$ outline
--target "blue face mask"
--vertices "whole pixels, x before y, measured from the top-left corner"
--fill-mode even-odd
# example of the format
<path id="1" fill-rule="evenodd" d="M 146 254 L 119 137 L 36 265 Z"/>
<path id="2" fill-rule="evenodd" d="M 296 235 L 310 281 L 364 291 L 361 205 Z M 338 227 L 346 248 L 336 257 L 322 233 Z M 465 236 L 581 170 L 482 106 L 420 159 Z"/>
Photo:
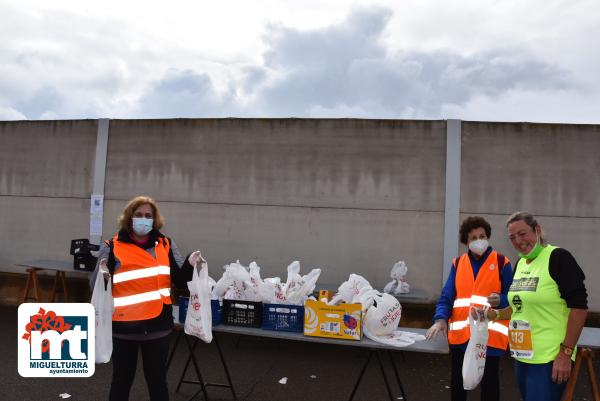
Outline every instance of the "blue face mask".
<path id="1" fill-rule="evenodd" d="M 133 217 L 132 220 L 132 226 L 134 233 L 140 236 L 144 236 L 146 235 L 152 230 L 153 226 L 153 219 L 147 218 L 139 218 Z"/>

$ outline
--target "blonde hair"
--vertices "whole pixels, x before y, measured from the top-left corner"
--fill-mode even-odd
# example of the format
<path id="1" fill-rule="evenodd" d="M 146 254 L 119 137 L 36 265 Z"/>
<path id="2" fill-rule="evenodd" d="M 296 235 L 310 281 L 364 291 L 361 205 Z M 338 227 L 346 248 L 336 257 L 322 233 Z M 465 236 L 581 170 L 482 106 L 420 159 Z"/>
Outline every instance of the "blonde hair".
<path id="1" fill-rule="evenodd" d="M 151 197 L 145 196 L 138 196 L 129 201 L 129 202 L 118 219 L 119 229 L 125 230 L 129 233 L 133 233 L 132 222 L 132 218 L 135 211 L 139 207 L 147 203 L 153 210 L 153 229 L 158 229 L 162 228 L 164 224 L 164 220 L 155 201 Z"/>

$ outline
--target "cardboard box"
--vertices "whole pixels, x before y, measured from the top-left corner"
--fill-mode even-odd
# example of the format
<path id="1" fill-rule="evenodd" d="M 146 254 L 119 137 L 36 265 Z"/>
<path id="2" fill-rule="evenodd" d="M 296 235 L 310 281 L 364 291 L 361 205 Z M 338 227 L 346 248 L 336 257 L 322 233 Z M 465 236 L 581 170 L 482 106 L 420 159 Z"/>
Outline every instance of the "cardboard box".
<path id="1" fill-rule="evenodd" d="M 343 304 L 336 306 L 323 302 L 311 300 L 306 300 L 305 305 L 304 335 L 310 336 L 331 338 L 355 340 L 361 340 L 362 336 L 362 308 L 361 304 Z"/>
<path id="2" fill-rule="evenodd" d="M 330 300 L 334 295 L 335 291 L 331 290 L 320 290 L 319 293 L 318 300 L 324 302 L 326 302 Z"/>

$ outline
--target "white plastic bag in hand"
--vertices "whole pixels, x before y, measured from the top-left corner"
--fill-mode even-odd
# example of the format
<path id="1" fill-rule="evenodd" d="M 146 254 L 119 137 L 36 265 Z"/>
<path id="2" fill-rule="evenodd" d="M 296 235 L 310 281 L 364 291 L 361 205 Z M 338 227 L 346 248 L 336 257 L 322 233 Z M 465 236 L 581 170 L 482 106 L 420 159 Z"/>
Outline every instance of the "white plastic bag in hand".
<path id="1" fill-rule="evenodd" d="M 188 282 L 188 287 L 190 294 L 186 318 L 184 328 L 186 334 L 195 336 L 207 343 L 212 342 L 212 320 L 211 301 L 208 277 L 208 269 L 207 264 L 203 262 L 201 270 L 193 269 L 193 275 L 192 280 Z"/>
<path id="2" fill-rule="evenodd" d="M 217 300 L 218 298 L 219 297 L 215 296 L 214 289 L 216 285 L 216 283 L 214 279 L 213 279 L 209 276 L 208 278 L 209 288 L 211 295 L 211 299 L 213 299 Z"/>
<path id="3" fill-rule="evenodd" d="M 462 368 L 463 382 L 463 386 L 465 390 L 472 390 L 479 384 L 483 376 L 485 367 L 488 336 L 488 322 L 486 310 L 480 310 L 477 314 L 476 320 L 469 312 L 470 338 L 466 349 Z"/>
<path id="4" fill-rule="evenodd" d="M 111 281 L 109 280 L 106 289 L 105 287 L 103 274 L 98 273 L 96 279 L 92 296 L 91 302 L 95 310 L 96 329 L 95 330 L 95 363 L 106 363 L 110 361 L 113 347 L 112 338 L 112 317 L 114 310 L 114 304 L 111 286 Z"/>

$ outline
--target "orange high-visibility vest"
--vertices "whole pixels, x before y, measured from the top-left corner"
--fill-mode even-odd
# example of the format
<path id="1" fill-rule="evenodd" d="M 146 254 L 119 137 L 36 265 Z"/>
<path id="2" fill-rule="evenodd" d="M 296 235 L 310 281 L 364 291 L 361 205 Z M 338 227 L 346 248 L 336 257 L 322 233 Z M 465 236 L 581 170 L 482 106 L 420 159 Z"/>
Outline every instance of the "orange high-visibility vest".
<path id="1" fill-rule="evenodd" d="M 158 238 L 155 244 L 155 257 L 151 256 L 147 251 L 134 244 L 119 241 L 117 235 L 113 239 L 113 250 L 115 257 L 119 259 L 121 266 L 114 272 L 112 290 L 114 305 L 113 321 L 127 321 L 146 320 L 156 317 L 162 312 L 163 304 L 171 304 L 170 290 L 171 286 L 170 276 L 169 243 L 165 238 Z"/>
<path id="2" fill-rule="evenodd" d="M 448 328 L 448 340 L 450 344 L 462 344 L 470 340 L 469 311 L 471 306 L 479 307 L 490 306 L 486 299 L 492 292 L 501 293 L 501 284 L 499 270 L 505 266 L 498 266 L 498 255 L 497 251 L 492 251 L 482 265 L 475 280 L 473 274 L 473 270 L 468 255 L 464 254 L 458 259 L 458 263 L 454 262 L 456 269 L 456 277 L 455 281 L 456 295 Z M 498 320 L 488 322 L 488 346 L 500 349 L 506 349 L 508 344 L 508 320 Z"/>

